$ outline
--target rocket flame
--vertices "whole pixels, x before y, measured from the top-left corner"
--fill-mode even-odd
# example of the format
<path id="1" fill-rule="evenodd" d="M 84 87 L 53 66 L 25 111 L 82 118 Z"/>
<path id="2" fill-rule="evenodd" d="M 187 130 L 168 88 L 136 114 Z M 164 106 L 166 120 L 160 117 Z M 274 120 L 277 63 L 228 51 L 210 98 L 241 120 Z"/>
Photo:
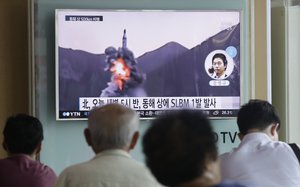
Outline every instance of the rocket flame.
<path id="1" fill-rule="evenodd" d="M 120 58 L 118 59 L 111 64 L 113 64 L 110 70 L 112 72 L 114 81 L 115 83 L 121 91 L 123 90 L 125 82 L 130 79 L 130 69 L 126 64 L 123 58 Z"/>

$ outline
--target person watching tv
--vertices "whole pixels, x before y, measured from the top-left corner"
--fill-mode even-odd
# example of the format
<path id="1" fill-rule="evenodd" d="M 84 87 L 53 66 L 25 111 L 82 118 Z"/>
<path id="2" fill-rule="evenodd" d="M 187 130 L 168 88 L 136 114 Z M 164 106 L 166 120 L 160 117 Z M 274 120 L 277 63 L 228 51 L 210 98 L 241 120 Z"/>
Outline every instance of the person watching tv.
<path id="1" fill-rule="evenodd" d="M 18 114 L 8 118 L 4 127 L 3 134 L 3 142 L 2 144 L 4 149 L 7 153 L 9 157 L 0 160 L 0 187 L 53 187 L 57 177 L 54 171 L 49 167 L 43 164 L 36 160 L 36 156 L 40 151 L 42 146 L 43 134 L 43 128 L 41 122 L 36 118 L 32 116 L 25 114 Z"/>

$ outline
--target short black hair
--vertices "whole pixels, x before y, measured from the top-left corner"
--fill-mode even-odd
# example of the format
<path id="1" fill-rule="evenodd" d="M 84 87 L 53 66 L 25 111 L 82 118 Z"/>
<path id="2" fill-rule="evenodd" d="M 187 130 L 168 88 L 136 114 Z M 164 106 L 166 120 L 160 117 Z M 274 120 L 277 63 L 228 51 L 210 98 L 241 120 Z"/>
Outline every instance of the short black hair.
<path id="1" fill-rule="evenodd" d="M 224 64 L 224 66 L 227 66 L 227 62 L 228 64 L 226 56 L 222 53 L 216 53 L 212 58 L 212 64 L 215 58 L 219 58 L 222 59 L 222 60 Z"/>
<path id="2" fill-rule="evenodd" d="M 39 143 L 43 140 L 43 128 L 41 122 L 36 118 L 32 116 L 25 114 L 17 114 L 17 115 L 9 117 L 7 120 L 3 131 L 4 139 L 7 151 L 14 154 L 32 154 L 36 148 Z"/>
<path id="3" fill-rule="evenodd" d="M 265 129 L 270 125 L 274 123 L 276 124 L 280 124 L 280 118 L 274 106 L 273 106 L 267 101 L 256 99 L 252 99 L 247 103 L 242 106 L 238 113 L 237 120 L 238 127 L 241 134 L 247 134 L 250 129 L 256 128 L 260 130 L 264 130 Z"/>
<path id="4" fill-rule="evenodd" d="M 181 184 L 192 180 L 202 175 L 206 169 L 206 159 L 217 160 L 217 155 L 216 138 L 209 121 L 202 111 L 192 110 L 181 110 L 173 112 L 161 116 L 154 120 L 153 121 L 150 127 L 143 137 L 143 151 L 145 154 L 147 167 L 148 166 L 153 174 L 161 184 L 171 186 Z"/>

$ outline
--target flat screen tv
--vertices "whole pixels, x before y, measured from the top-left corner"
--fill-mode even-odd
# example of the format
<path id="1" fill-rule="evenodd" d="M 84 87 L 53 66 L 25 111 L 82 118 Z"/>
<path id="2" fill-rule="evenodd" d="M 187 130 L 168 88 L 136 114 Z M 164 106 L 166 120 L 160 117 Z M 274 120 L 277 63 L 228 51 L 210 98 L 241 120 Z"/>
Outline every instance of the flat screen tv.
<path id="1" fill-rule="evenodd" d="M 117 10 L 56 9 L 56 114 L 58 120 L 65 120 L 86 119 L 92 108 L 110 103 L 119 103 L 132 108 L 137 111 L 142 119 L 153 118 L 165 112 L 183 108 L 190 108 L 202 111 L 212 118 L 229 118 L 236 117 L 240 104 L 241 97 L 240 52 L 241 35 L 240 26 L 241 11 L 199 10 Z"/>

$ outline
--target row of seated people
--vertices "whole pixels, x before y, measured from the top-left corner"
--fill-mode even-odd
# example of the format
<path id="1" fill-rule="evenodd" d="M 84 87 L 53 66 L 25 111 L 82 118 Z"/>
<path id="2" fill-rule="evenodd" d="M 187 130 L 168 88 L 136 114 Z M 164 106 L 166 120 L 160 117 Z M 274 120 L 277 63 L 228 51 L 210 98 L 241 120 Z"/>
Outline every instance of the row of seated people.
<path id="1" fill-rule="evenodd" d="M 66 168 L 58 177 L 52 169 L 36 160 L 36 156 L 40 151 L 43 138 L 43 130 L 41 122 L 35 117 L 24 114 L 19 114 L 8 118 L 3 131 L 3 148 L 8 152 L 8 157 L 0 160 L 0 187 L 132 187 L 158 187 L 162 186 L 183 187 L 300 187 L 300 166 L 296 155 L 291 147 L 286 143 L 278 141 L 278 132 L 280 125 L 280 119 L 275 109 L 269 102 L 261 100 L 251 100 L 240 108 L 237 121 L 241 143 L 231 151 L 218 156 L 215 136 L 209 119 L 200 110 L 179 110 L 161 116 L 151 121 L 151 125 L 142 139 L 142 143 L 146 166 L 136 161 L 130 156 L 130 152 L 135 146 L 139 138 L 139 117 L 135 111 L 122 105 L 116 104 L 110 104 L 93 109 L 90 113 L 87 128 L 83 131 L 87 143 L 96 154 L 91 160 Z"/>

